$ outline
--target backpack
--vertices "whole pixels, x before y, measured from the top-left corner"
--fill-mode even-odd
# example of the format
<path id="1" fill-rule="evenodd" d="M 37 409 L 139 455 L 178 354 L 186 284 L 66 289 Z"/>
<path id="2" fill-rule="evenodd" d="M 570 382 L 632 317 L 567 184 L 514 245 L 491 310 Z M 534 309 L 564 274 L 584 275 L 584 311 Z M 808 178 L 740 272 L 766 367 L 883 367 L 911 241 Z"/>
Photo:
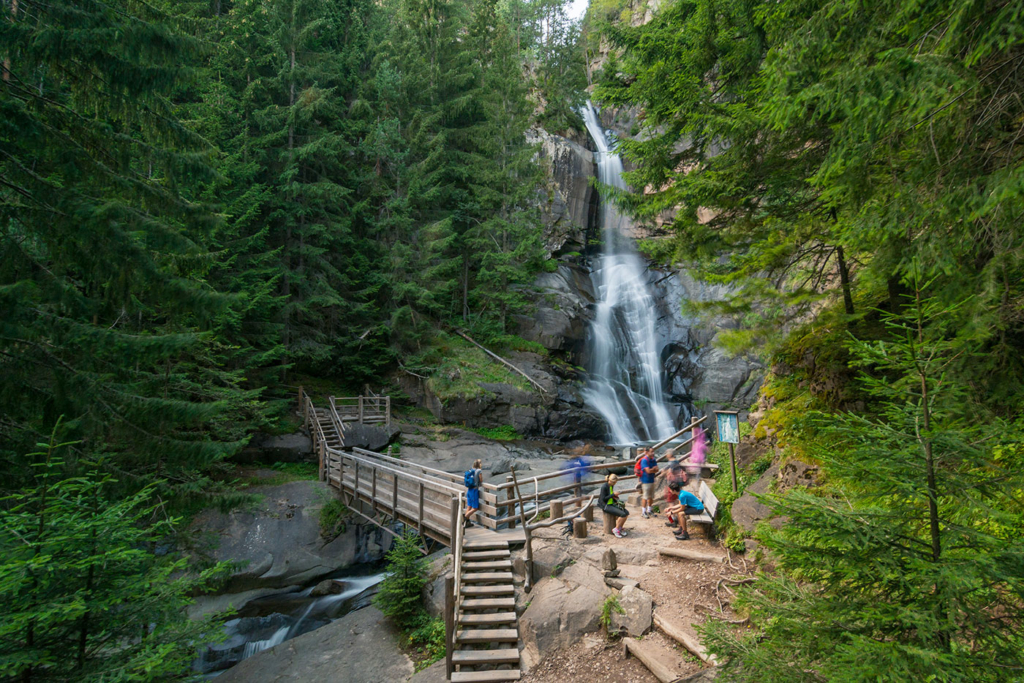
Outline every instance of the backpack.
<path id="1" fill-rule="evenodd" d="M 636 461 L 634 468 L 634 472 L 635 476 L 640 477 L 643 473 L 642 461 L 647 457 L 641 454 Z"/>
<path id="2" fill-rule="evenodd" d="M 467 488 L 476 488 L 476 477 L 474 469 L 468 469 L 464 474 L 464 483 Z"/>

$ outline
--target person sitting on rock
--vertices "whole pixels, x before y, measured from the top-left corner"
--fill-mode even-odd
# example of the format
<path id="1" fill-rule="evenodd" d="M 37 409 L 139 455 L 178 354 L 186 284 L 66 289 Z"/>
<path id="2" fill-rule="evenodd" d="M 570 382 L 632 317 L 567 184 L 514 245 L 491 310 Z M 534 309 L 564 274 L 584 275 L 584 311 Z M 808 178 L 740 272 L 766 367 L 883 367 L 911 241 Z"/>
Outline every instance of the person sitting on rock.
<path id="1" fill-rule="evenodd" d="M 699 515 L 704 513 L 704 505 L 698 497 L 682 488 L 681 484 L 675 483 L 669 486 L 671 490 L 678 495 L 678 502 L 668 510 L 679 521 L 680 529 L 675 535 L 676 540 L 689 540 L 686 519 L 686 515 Z"/>
<path id="2" fill-rule="evenodd" d="M 623 529 L 626 518 L 630 514 L 614 493 L 614 485 L 618 481 L 618 477 L 614 474 L 610 474 L 605 478 L 605 482 L 602 486 L 599 495 L 599 501 L 601 509 L 606 513 L 616 517 L 616 523 L 613 529 L 613 534 L 620 539 L 628 534 Z"/>
<path id="3" fill-rule="evenodd" d="M 465 482 L 467 489 L 467 509 L 465 513 L 465 526 L 468 528 L 473 526 L 471 519 L 479 510 L 480 505 L 479 500 L 479 488 L 482 482 L 482 461 L 478 459 L 474 461 L 472 469 L 465 474 Z"/>

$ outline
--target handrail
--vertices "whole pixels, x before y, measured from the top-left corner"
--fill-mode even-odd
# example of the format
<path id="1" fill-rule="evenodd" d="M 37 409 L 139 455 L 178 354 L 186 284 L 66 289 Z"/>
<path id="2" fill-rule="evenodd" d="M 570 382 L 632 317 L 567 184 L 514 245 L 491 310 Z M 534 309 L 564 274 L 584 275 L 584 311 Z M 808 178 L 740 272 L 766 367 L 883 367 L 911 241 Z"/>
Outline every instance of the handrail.
<path id="1" fill-rule="evenodd" d="M 462 574 L 461 570 L 462 552 L 462 547 L 464 534 L 463 493 L 459 492 L 457 495 L 457 509 L 458 513 L 455 520 L 455 537 L 452 548 L 455 560 L 455 606 L 456 614 L 458 614 L 458 609 L 461 602 L 461 592 Z"/>
<path id="2" fill-rule="evenodd" d="M 375 457 L 386 458 L 390 458 L 400 462 L 404 465 L 410 467 L 415 467 L 438 475 L 444 478 L 449 479 L 461 485 L 463 480 L 462 476 L 424 465 L 401 460 L 397 458 L 358 447 L 355 447 L 351 450 Z M 501 487 L 505 487 L 505 485 L 498 485 L 482 482 L 480 488 L 497 491 Z"/>
<path id="3" fill-rule="evenodd" d="M 404 471 L 349 453 L 343 452 L 328 446 L 325 451 L 341 457 L 354 460 L 380 470 L 386 471 L 406 479 L 427 484 L 437 490 L 443 490 L 449 493 L 456 494 L 461 493 L 461 490 L 436 481 L 417 476 L 414 474 Z"/>

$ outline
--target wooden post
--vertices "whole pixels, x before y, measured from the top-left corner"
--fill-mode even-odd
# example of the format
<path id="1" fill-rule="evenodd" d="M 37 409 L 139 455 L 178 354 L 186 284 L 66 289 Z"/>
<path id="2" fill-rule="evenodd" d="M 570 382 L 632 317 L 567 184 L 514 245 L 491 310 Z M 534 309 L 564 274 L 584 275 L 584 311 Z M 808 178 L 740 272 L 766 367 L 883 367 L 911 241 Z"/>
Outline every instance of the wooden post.
<path id="1" fill-rule="evenodd" d="M 390 396 L 386 396 L 385 401 L 386 418 L 385 425 L 390 427 L 391 415 L 391 411 Z"/>
<path id="2" fill-rule="evenodd" d="M 451 676 L 454 672 L 452 661 L 455 642 L 455 631 L 456 627 L 455 620 L 454 576 L 447 576 L 445 579 L 445 619 L 446 641 L 446 667 L 447 679 L 450 680 Z"/>
<path id="3" fill-rule="evenodd" d="M 338 466 L 339 482 L 338 487 L 340 491 L 344 492 L 345 483 L 344 482 L 344 455 L 343 453 L 338 456 Z"/>
<path id="4" fill-rule="evenodd" d="M 355 500 L 358 502 L 359 498 L 359 462 L 357 459 L 355 462 L 355 469 L 354 484 L 353 488 Z"/>
<path id="5" fill-rule="evenodd" d="M 578 539 L 582 539 L 587 538 L 587 521 L 581 517 L 578 517 L 573 520 L 573 534 Z"/>
<path id="6" fill-rule="evenodd" d="M 508 523 L 508 529 L 514 529 L 516 525 L 514 517 L 516 511 L 515 506 L 516 504 L 506 505 L 505 517 L 512 517 Z M 514 487 L 509 487 L 506 491 L 506 500 L 513 500 L 518 496 L 516 496 Z M 514 481 L 512 475 L 506 475 L 506 483 L 510 483 Z"/>
<path id="7" fill-rule="evenodd" d="M 359 395 L 358 400 L 358 421 L 362 424 L 364 420 L 364 397 Z"/>
<path id="8" fill-rule="evenodd" d="M 419 533 L 422 539 L 425 537 L 424 532 L 424 485 L 422 481 L 420 481 L 418 487 L 418 515 L 417 520 Z"/>
<path id="9" fill-rule="evenodd" d="M 550 504 L 550 519 L 556 520 L 563 516 L 563 501 L 552 500 Z"/>
<path id="10" fill-rule="evenodd" d="M 399 497 L 399 483 L 398 474 L 394 472 L 393 477 L 393 487 L 394 485 L 393 496 L 392 513 L 396 520 L 398 513 Z"/>
<path id="11" fill-rule="evenodd" d="M 526 521 L 524 507 L 520 501 L 519 506 L 519 513 L 525 537 L 525 547 L 527 556 L 526 561 L 526 569 L 524 590 L 528 593 L 532 590 L 533 578 L 533 570 L 534 566 L 532 548 L 532 537 L 530 528 Z M 522 498 L 518 484 L 518 480 L 514 468 L 512 468 L 511 473 L 516 494 L 516 498 L 521 501 Z"/>
<path id="12" fill-rule="evenodd" d="M 608 512 L 603 512 L 604 535 L 612 535 L 616 520 L 616 517 Z"/>
<path id="13" fill-rule="evenodd" d="M 459 498 L 456 496 L 452 496 L 450 504 L 450 524 L 449 537 L 450 541 L 449 545 L 452 549 L 453 558 L 455 555 L 456 550 L 454 547 L 457 537 L 458 518 L 462 511 L 459 505 Z"/>
<path id="14" fill-rule="evenodd" d="M 584 510 L 583 514 L 583 518 L 588 522 L 593 522 L 594 518 L 594 510 L 597 505 L 592 505 Z"/>
<path id="15" fill-rule="evenodd" d="M 736 465 L 735 461 L 734 444 L 729 442 L 729 444 L 731 474 L 732 492 L 737 493 L 737 486 Z"/>
<path id="16" fill-rule="evenodd" d="M 377 510 L 377 469 L 375 466 L 371 471 L 371 508 L 375 514 Z"/>
<path id="17" fill-rule="evenodd" d="M 582 488 L 581 484 L 577 484 L 574 490 L 574 495 L 577 499 L 577 508 L 582 507 L 583 503 L 582 494 Z"/>

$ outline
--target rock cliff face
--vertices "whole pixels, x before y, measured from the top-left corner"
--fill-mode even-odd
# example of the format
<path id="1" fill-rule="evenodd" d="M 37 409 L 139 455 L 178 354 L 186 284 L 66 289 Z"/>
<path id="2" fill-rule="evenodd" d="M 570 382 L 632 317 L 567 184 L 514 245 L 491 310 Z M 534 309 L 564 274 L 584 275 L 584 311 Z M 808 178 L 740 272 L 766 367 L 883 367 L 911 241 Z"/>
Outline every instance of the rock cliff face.
<path id="1" fill-rule="evenodd" d="M 585 139 L 579 141 L 552 134 L 542 129 L 534 128 L 527 132 L 527 142 L 540 145 L 540 161 L 546 172 L 545 190 L 539 200 L 545 227 L 545 244 L 550 256 L 556 257 L 573 252 L 582 252 L 586 245 L 586 233 L 588 226 L 592 225 L 597 208 L 597 196 L 589 180 L 595 173 L 595 163 L 593 153 L 587 148 Z"/>

